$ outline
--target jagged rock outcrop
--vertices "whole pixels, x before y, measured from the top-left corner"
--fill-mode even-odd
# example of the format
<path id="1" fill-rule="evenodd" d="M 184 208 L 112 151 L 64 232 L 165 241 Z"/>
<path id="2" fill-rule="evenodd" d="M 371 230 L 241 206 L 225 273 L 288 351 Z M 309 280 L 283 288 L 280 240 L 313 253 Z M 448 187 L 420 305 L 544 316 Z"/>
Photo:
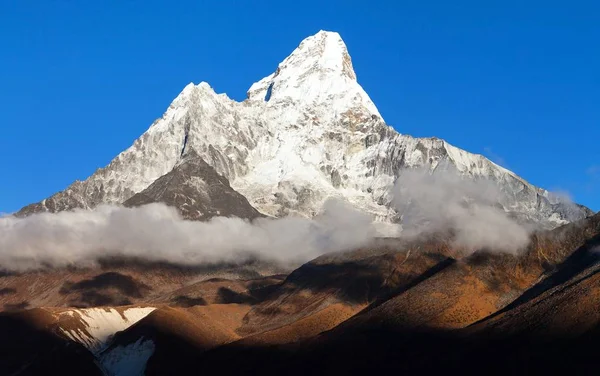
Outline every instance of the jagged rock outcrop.
<path id="1" fill-rule="evenodd" d="M 194 152 L 191 152 L 168 173 L 159 178 L 143 191 L 136 194 L 124 202 L 125 206 L 132 207 L 157 202 L 161 202 L 177 208 L 184 219 L 195 220 L 207 220 L 215 216 L 234 217 L 253 219 L 264 216 L 251 206 L 246 198 L 231 188 L 227 179 L 220 175 L 216 171 Z"/>

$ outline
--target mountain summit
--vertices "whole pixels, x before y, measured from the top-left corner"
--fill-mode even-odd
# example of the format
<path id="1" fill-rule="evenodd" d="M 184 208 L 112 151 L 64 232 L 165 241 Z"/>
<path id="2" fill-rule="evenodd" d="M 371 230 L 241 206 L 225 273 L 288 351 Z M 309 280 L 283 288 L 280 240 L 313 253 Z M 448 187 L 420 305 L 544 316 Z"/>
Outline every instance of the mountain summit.
<path id="1" fill-rule="evenodd" d="M 586 208 L 553 200 L 547 191 L 533 186 L 513 173 L 493 163 L 484 157 L 466 152 L 436 138 L 416 138 L 400 134 L 384 122 L 373 102 L 358 83 L 345 43 L 336 32 L 321 31 L 305 39 L 272 73 L 251 86 L 246 100 L 237 102 L 222 94 L 218 94 L 205 82 L 187 85 L 158 120 L 125 151 L 84 181 L 77 181 L 66 189 L 40 202 L 23 208 L 17 215 L 24 215 L 41 211 L 53 212 L 78 208 L 92 208 L 103 203 L 122 204 L 174 169 L 189 155 L 205 162 L 224 179 L 221 186 L 241 194 L 261 213 L 275 217 L 296 214 L 307 216 L 316 215 L 327 197 L 337 197 L 348 201 L 382 221 L 389 222 L 397 220 L 400 216 L 392 206 L 391 188 L 405 169 L 423 166 L 433 169 L 448 164 L 467 177 L 492 179 L 505 195 L 499 204 L 506 211 L 520 220 L 551 228 L 588 216 L 591 212 Z M 220 210 L 202 204 L 195 207 L 194 218 L 204 218 Z M 237 215 L 231 203 L 220 203 L 232 215 Z M 255 212 L 246 207 L 243 212 L 256 216 Z M 226 195 L 243 201 L 232 191 Z M 186 180 L 179 170 L 177 178 Z M 195 201 L 179 198 L 177 202 Z"/>
<path id="2" fill-rule="evenodd" d="M 367 113 L 381 117 L 376 107 L 358 83 L 346 45 L 338 33 L 326 31 L 320 31 L 316 34 L 307 38 L 280 64 L 275 72 L 252 85 L 248 92 L 248 100 L 253 101 L 288 101 L 298 103 L 314 105 L 325 104 L 331 105 L 330 111 L 346 110 L 344 106 L 350 103 L 360 106 Z"/>

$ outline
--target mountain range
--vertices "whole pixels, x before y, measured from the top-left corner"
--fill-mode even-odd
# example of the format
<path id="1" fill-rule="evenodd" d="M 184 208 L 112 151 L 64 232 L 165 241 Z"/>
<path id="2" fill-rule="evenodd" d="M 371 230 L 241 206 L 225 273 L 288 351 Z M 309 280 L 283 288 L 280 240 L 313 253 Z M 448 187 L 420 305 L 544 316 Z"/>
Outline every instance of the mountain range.
<path id="1" fill-rule="evenodd" d="M 107 204 L 129 209 L 159 202 L 175 208 L 186 225 L 209 223 L 223 217 L 243 218 L 239 223 L 273 223 L 282 217 L 318 218 L 322 207 L 331 197 L 348 202 L 380 223 L 401 226 L 401 233 L 387 233 L 298 264 L 251 257 L 182 265 L 136 254 L 101 253 L 95 263 L 13 270 L 1 264 L 0 283 L 0 375 L 182 375 L 203 373 L 268 375 L 421 373 L 500 374 L 596 374 L 600 319 L 596 305 L 600 297 L 600 215 L 531 184 L 480 155 L 468 153 L 437 138 L 417 138 L 401 134 L 386 123 L 357 80 L 346 45 L 337 32 L 320 31 L 304 40 L 272 73 L 251 86 L 246 100 L 237 103 L 204 83 L 187 85 L 166 111 L 133 145 L 84 181 L 80 181 L 38 203 L 28 205 L 6 221 L 13 232 L 29 223 L 44 224 L 56 250 L 62 238 L 50 229 L 69 222 L 63 214 L 73 211 L 90 227 L 102 221 L 81 215 Z M 520 249 L 505 252 L 455 241 L 462 234 L 455 228 L 437 227 L 405 236 L 415 216 L 419 225 L 430 226 L 465 220 L 465 213 L 486 213 L 462 224 L 478 236 L 491 231 L 501 240 L 526 227 Z M 493 219 L 481 230 L 476 222 L 481 218 Z M 0 234 L 0 246 L 8 244 L 9 232 Z M 166 235 L 165 247 L 175 247 L 175 238 Z M 25 245 L 18 256 L 36 255 Z M 75 257 L 77 250 L 65 249 L 65 255 Z M 294 238 L 294 228 L 281 236 Z M 77 245 L 93 241 L 79 238 Z M 37 236 L 32 230 L 20 234 Z M 178 220 L 168 217 L 162 224 Z"/>
<path id="2" fill-rule="evenodd" d="M 237 102 L 222 94 L 218 94 L 205 82 L 187 85 L 158 120 L 130 147 L 84 181 L 77 181 L 64 190 L 40 202 L 26 206 L 16 214 L 21 216 L 42 211 L 55 212 L 80 208 L 91 209 L 101 204 L 119 204 L 137 202 L 161 201 L 158 196 L 142 193 L 151 186 L 164 185 L 169 174 L 175 174 L 188 185 L 198 187 L 177 193 L 178 200 L 162 200 L 176 206 L 191 218 L 205 219 L 218 214 L 219 208 L 211 207 L 210 200 L 200 203 L 207 196 L 187 197 L 203 190 L 203 178 L 188 168 L 183 172 L 180 165 L 191 158 L 211 167 L 231 189 L 243 196 L 258 212 L 271 217 L 294 215 L 311 217 L 317 214 L 327 198 L 335 197 L 345 200 L 382 222 L 399 222 L 401 215 L 393 206 L 390 190 L 406 169 L 422 167 L 432 170 L 451 167 L 467 178 L 493 180 L 503 194 L 495 198 L 504 211 L 524 222 L 547 228 L 553 228 L 588 216 L 593 213 L 585 207 L 567 202 L 541 188 L 535 187 L 517 175 L 481 156 L 461 150 L 438 138 L 416 138 L 399 133 L 385 122 L 374 104 L 358 82 L 347 47 L 337 32 L 320 31 L 301 42 L 295 50 L 277 66 L 276 71 L 251 85 L 245 101 Z M 226 212 L 246 219 L 257 215 L 247 208 L 238 213 Z M 198 206 L 192 216 L 182 205 L 190 205 L 192 201 Z M 133 198 L 141 193 L 146 199 Z M 211 172 L 205 179 L 215 179 Z"/>

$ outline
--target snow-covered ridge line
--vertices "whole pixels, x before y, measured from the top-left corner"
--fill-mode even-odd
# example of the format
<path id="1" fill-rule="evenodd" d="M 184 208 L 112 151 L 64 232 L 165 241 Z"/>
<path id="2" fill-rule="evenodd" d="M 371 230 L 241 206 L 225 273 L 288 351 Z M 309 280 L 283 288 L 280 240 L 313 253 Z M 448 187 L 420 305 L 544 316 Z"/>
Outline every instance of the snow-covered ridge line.
<path id="1" fill-rule="evenodd" d="M 298 215 L 310 217 L 316 214 L 327 197 L 338 197 L 348 201 L 382 221 L 395 221 L 399 216 L 390 206 L 390 188 L 406 168 L 429 166 L 433 169 L 442 161 L 448 161 L 465 176 L 487 178 L 496 181 L 507 197 L 502 204 L 506 210 L 528 221 L 539 223 L 544 227 L 554 227 L 583 217 L 588 213 L 582 208 L 562 206 L 550 201 L 548 192 L 531 184 L 482 156 L 469 153 L 436 138 L 416 138 L 401 134 L 385 123 L 371 99 L 358 83 L 346 46 L 338 33 L 322 31 L 305 39 L 279 66 L 277 70 L 251 86 L 246 100 L 237 102 L 222 94 L 217 94 L 205 81 L 197 85 L 188 84 L 163 115 L 129 148 L 120 154 L 106 167 L 98 170 L 89 178 L 82 182 L 77 181 L 65 190 L 40 203 L 24 208 L 21 213 L 68 210 L 76 207 L 91 208 L 103 203 L 122 203 L 173 169 L 186 153 L 193 151 L 229 180 L 233 188 L 245 196 L 252 205 L 263 213 L 272 216 Z"/>

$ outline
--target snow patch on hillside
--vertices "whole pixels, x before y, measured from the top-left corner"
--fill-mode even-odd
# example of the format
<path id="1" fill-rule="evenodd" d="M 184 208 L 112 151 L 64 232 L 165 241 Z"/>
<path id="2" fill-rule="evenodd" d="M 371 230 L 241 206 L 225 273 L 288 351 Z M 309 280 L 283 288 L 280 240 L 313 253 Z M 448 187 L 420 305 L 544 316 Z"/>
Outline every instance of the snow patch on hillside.
<path id="1" fill-rule="evenodd" d="M 125 346 L 119 345 L 111 348 L 100 356 L 100 362 L 108 376 L 143 376 L 145 373 L 146 366 L 149 359 L 155 351 L 155 345 L 153 341 L 142 337 L 135 342 Z"/>
<path id="2" fill-rule="evenodd" d="M 83 345 L 96 355 L 105 348 L 112 337 L 118 332 L 126 329 L 151 313 L 156 308 L 152 307 L 135 307 L 126 309 L 104 308 L 74 309 L 63 312 L 59 314 L 59 319 L 60 331 L 68 338 Z"/>

